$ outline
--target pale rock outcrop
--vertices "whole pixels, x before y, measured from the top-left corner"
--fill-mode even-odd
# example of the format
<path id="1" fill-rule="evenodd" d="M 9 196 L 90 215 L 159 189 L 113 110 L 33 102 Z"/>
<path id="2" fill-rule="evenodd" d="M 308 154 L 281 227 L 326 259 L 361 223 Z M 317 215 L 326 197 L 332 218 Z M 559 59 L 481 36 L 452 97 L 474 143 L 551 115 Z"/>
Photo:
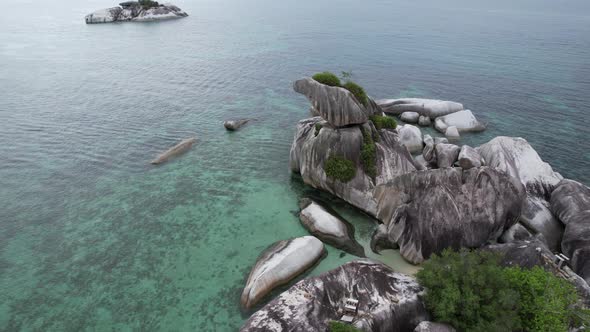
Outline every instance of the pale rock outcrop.
<path id="1" fill-rule="evenodd" d="M 501 234 L 518 220 L 525 196 L 525 190 L 521 183 L 509 175 L 488 167 L 480 167 L 467 170 L 459 168 L 446 168 L 415 172 L 401 175 L 388 183 L 378 186 L 374 193 L 378 203 L 378 212 L 377 217 L 387 225 L 387 235 L 392 243 L 398 243 L 400 252 L 405 259 L 415 264 L 420 263 L 435 253 L 439 253 L 446 248 L 476 248 L 499 238 Z"/>
<path id="2" fill-rule="evenodd" d="M 459 166 L 464 169 L 470 169 L 468 168 L 478 167 L 482 166 L 483 159 L 477 151 L 477 150 L 467 145 L 463 145 L 458 156 Z"/>
<path id="3" fill-rule="evenodd" d="M 557 186 L 551 195 L 550 205 L 553 212 L 565 226 L 565 230 L 561 244 L 562 252 L 571 259 L 571 265 L 574 271 L 588 282 L 590 283 L 590 188 L 578 182 L 570 180 L 562 180 Z"/>
<path id="4" fill-rule="evenodd" d="M 417 123 L 420 117 L 420 114 L 416 112 L 405 112 L 400 115 L 400 119 L 405 122 L 408 123 L 414 124 Z"/>
<path id="5" fill-rule="evenodd" d="M 457 127 L 453 126 L 449 126 L 444 133 L 447 139 L 451 141 L 456 141 L 460 140 L 460 135 L 458 130 Z"/>
<path id="6" fill-rule="evenodd" d="M 451 326 L 447 324 L 427 321 L 423 321 L 415 328 L 414 332 L 456 332 L 456 330 Z"/>
<path id="7" fill-rule="evenodd" d="M 511 227 L 504 232 L 499 239 L 499 242 L 506 243 L 523 240 L 527 239 L 533 236 L 522 224 L 516 223 Z"/>
<path id="8" fill-rule="evenodd" d="M 232 131 L 238 130 L 239 128 L 243 126 L 251 120 L 247 119 L 241 119 L 239 120 L 230 120 L 224 121 L 224 126 L 227 130 Z"/>
<path id="9" fill-rule="evenodd" d="M 146 21 L 151 21 L 173 19 L 187 17 L 189 15 L 176 6 L 169 3 L 150 8 L 143 8 L 138 2 L 130 1 L 129 2 L 120 3 L 122 7 L 116 7 L 99 10 L 93 13 L 86 15 L 85 20 L 87 24 L 102 23 L 107 23 L 129 21 L 139 22 Z"/>
<path id="10" fill-rule="evenodd" d="M 279 286 L 287 283 L 308 269 L 324 256 L 325 250 L 323 243 L 313 236 L 305 236 L 303 237 L 280 241 L 277 242 L 263 252 L 258 258 L 250 273 L 244 289 L 241 296 L 241 303 L 242 307 L 247 309 L 251 308 L 255 305 L 266 295 Z"/>
<path id="11" fill-rule="evenodd" d="M 151 164 L 160 164 L 165 162 L 174 157 L 184 153 L 189 150 L 196 141 L 196 138 L 188 138 L 183 140 L 179 143 L 167 150 L 161 154 L 155 159 L 151 161 Z"/>
<path id="12" fill-rule="evenodd" d="M 429 135 L 427 133 L 424 137 L 423 141 L 424 143 L 424 147 L 422 153 L 424 159 L 427 163 L 432 164 L 436 164 L 436 159 L 435 142 L 433 138 Z"/>
<path id="13" fill-rule="evenodd" d="M 421 115 L 429 117 L 433 119 L 442 116 L 463 110 L 463 105 L 455 102 L 429 99 L 413 98 L 403 98 L 401 99 L 387 99 L 377 100 L 376 103 L 381 106 L 384 112 L 390 114 L 398 115 L 404 112 L 416 112 Z"/>
<path id="14" fill-rule="evenodd" d="M 454 163 L 456 162 L 460 152 L 460 147 L 453 144 L 448 144 L 442 143 L 435 146 L 437 164 L 439 168 L 453 167 Z"/>
<path id="15" fill-rule="evenodd" d="M 356 124 L 362 124 L 368 121 L 371 112 L 366 109 L 360 102 L 358 102 L 351 92 L 343 88 L 330 86 L 318 82 L 311 78 L 304 78 L 294 82 L 294 90 L 306 96 L 312 104 L 313 108 L 319 112 L 320 116 L 333 126 L 340 127 Z"/>
<path id="16" fill-rule="evenodd" d="M 319 204 L 309 199 L 303 199 L 300 203 L 301 211 L 299 216 L 301 222 L 310 233 L 326 243 L 346 251 L 354 255 L 361 257 L 365 257 L 364 249 L 354 238 L 354 233 L 352 225 L 332 214 Z"/>
<path id="17" fill-rule="evenodd" d="M 409 124 L 402 126 L 398 126 L 399 140 L 402 145 L 406 146 L 406 147 L 410 153 L 417 153 L 422 151 L 423 147 L 423 142 L 421 130 L 417 127 Z"/>
<path id="18" fill-rule="evenodd" d="M 418 124 L 421 126 L 429 126 L 431 125 L 431 121 L 429 117 L 425 116 L 420 116 L 418 120 Z"/>
<path id="19" fill-rule="evenodd" d="M 293 172 L 300 173 L 304 182 L 312 187 L 327 191 L 372 215 L 376 215 L 376 202 L 372 195 L 375 185 L 387 182 L 401 174 L 408 173 L 416 170 L 412 157 L 404 146 L 400 145 L 397 133 L 393 130 L 376 130 L 370 121 L 360 126 L 353 126 L 341 128 L 333 127 L 319 117 L 301 120 L 298 124 L 296 132 L 290 152 L 290 167 Z M 341 156 L 353 162 L 356 167 L 356 176 L 351 180 L 344 183 L 336 179 L 329 178 L 324 171 L 324 164 L 331 155 Z M 379 137 L 375 142 L 377 175 L 374 179 L 365 173 L 361 160 L 361 148 L 363 140 L 363 130 Z M 316 122 L 323 126 L 316 136 Z"/>
<path id="20" fill-rule="evenodd" d="M 550 204 L 545 199 L 530 195 L 527 195 L 520 221 L 526 228 L 531 230 L 536 234 L 542 234 L 549 248 L 554 251 L 560 251 L 561 247 L 561 242 L 564 231 L 564 226 L 552 213 L 550 209 Z"/>
<path id="21" fill-rule="evenodd" d="M 344 302 L 350 297 L 358 300 L 358 312 L 351 324 L 362 331 L 385 332 L 399 332 L 412 331 L 422 321 L 430 318 L 421 300 L 423 290 L 413 277 L 393 272 L 390 268 L 380 263 L 367 260 L 360 260 L 347 263 L 326 273 L 300 281 L 252 315 L 241 328 L 241 332 L 318 331 L 327 331 L 329 320 L 339 321 L 342 316 Z"/>
<path id="22" fill-rule="evenodd" d="M 456 127 L 459 133 L 466 132 L 477 132 L 485 130 L 485 125 L 477 120 L 470 110 L 465 110 L 436 118 L 434 122 L 434 127 L 442 133 L 446 133 L 447 128 L 452 126 Z"/>

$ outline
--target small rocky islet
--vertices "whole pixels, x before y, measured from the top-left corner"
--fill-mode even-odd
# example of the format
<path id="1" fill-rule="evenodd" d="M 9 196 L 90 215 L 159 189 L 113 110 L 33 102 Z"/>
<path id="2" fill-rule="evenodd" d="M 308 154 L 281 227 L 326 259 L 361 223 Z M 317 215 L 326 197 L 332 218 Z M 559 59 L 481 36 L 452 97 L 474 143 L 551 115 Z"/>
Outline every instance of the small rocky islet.
<path id="1" fill-rule="evenodd" d="M 294 90 L 309 98 L 312 117 L 299 121 L 290 151 L 290 170 L 301 176 L 305 184 L 333 194 L 380 221 L 373 235 L 371 250 L 398 249 L 407 261 L 418 265 L 448 248 L 455 249 L 465 248 L 497 253 L 501 258 L 501 266 L 541 267 L 573 285 L 585 305 L 590 301 L 590 189 L 579 182 L 565 179 L 543 160 L 524 138 L 497 137 L 478 147 L 459 145 L 460 133 L 482 131 L 487 126 L 457 102 L 413 98 L 374 100 L 358 89 L 318 80 L 313 77 L 296 80 Z M 332 321 L 338 321 L 345 315 L 343 303 L 352 297 L 358 301 L 357 311 L 350 323 L 354 328 L 364 331 L 455 331 L 452 326 L 434 321 L 423 300 L 425 290 L 414 277 L 394 272 L 384 264 L 363 257 L 320 275 L 301 280 L 254 312 L 240 331 L 326 331 Z M 313 236 L 279 241 L 260 256 L 252 270 L 242 297 L 242 308 L 248 309 L 265 298 L 278 285 L 282 285 L 309 269 L 324 255 L 323 242 L 364 257 L 346 223 L 316 202 L 306 199 L 301 202 L 300 219 Z M 409 123 L 425 126 L 433 126 L 447 138 L 423 135 L 420 128 Z M 570 267 L 555 265 L 556 255 L 562 253 L 570 257 Z M 389 115 L 398 116 L 407 124 L 398 127 Z"/>
<path id="2" fill-rule="evenodd" d="M 144 22 L 166 20 L 187 17 L 188 14 L 176 6 L 170 3 L 160 4 L 158 2 L 149 0 L 141 0 L 139 1 L 129 1 L 120 3 L 119 6 L 115 7 L 98 10 L 85 16 L 85 22 L 88 24 L 107 23 L 131 21 L 132 22 Z"/>

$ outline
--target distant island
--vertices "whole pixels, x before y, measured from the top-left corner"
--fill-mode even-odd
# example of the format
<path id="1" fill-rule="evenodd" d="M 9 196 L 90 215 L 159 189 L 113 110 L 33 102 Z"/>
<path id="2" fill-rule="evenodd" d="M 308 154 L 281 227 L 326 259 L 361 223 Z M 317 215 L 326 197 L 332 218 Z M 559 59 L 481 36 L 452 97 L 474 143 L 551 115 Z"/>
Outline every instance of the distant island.
<path id="1" fill-rule="evenodd" d="M 127 21 L 141 22 L 150 21 L 163 20 L 181 18 L 188 16 L 188 14 L 175 5 L 169 3 L 163 4 L 159 4 L 158 2 L 149 0 L 141 0 L 139 1 L 131 1 L 120 3 L 119 7 L 115 7 L 99 10 L 86 16 L 85 20 L 87 24 L 120 22 Z"/>

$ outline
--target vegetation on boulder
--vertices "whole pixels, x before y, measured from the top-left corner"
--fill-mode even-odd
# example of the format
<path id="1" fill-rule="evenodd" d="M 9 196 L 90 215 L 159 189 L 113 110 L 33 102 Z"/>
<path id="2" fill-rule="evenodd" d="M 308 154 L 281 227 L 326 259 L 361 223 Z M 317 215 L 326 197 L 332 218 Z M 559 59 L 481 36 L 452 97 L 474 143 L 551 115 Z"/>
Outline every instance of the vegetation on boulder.
<path id="1" fill-rule="evenodd" d="M 373 115 L 374 116 L 370 116 L 370 119 L 378 130 L 383 129 L 394 129 L 397 127 L 397 123 L 395 119 L 391 117 L 387 116 Z"/>
<path id="2" fill-rule="evenodd" d="M 417 275 L 420 284 L 427 289 L 424 299 L 427 307 L 433 315 L 436 321 L 450 324 L 458 330 L 463 331 L 567 331 L 569 326 L 576 318 L 573 310 L 578 298 L 576 291 L 566 280 L 557 277 L 541 268 L 523 269 L 516 267 L 505 268 L 500 266 L 500 258 L 498 254 L 482 251 L 465 251 L 455 252 L 447 249 L 439 256 L 434 256 L 423 264 L 423 268 Z"/>
<path id="3" fill-rule="evenodd" d="M 147 0 L 139 0 L 138 3 L 145 9 L 151 8 L 154 7 L 158 7 L 159 5 L 159 3 L 155 1 Z"/>
<path id="4" fill-rule="evenodd" d="M 324 166 L 324 170 L 327 176 L 330 178 L 338 180 L 342 182 L 347 182 L 353 179 L 356 175 L 356 168 L 354 162 L 342 156 L 335 155 L 331 155 L 325 162 Z"/>
<path id="5" fill-rule="evenodd" d="M 365 106 L 367 106 L 368 102 L 368 97 L 366 93 L 363 88 L 359 85 L 351 81 L 347 81 L 343 86 L 343 88 L 347 89 L 349 91 L 354 95 L 357 100 Z"/>
<path id="6" fill-rule="evenodd" d="M 341 86 L 340 80 L 335 74 L 325 71 L 327 72 L 318 73 L 312 76 L 313 79 L 318 82 L 326 85 L 338 87 Z"/>
<path id="7" fill-rule="evenodd" d="M 361 332 L 360 330 L 350 325 L 340 322 L 334 321 L 330 321 L 328 331 L 331 332 Z"/>
<path id="8" fill-rule="evenodd" d="M 374 179 L 377 175 L 376 166 L 376 146 L 373 138 L 370 132 L 361 127 L 363 137 L 363 141 L 361 149 L 361 162 L 365 173 Z"/>
<path id="9" fill-rule="evenodd" d="M 317 137 L 320 131 L 323 127 L 323 125 L 319 123 L 316 123 L 314 127 L 315 127 L 314 137 Z"/>

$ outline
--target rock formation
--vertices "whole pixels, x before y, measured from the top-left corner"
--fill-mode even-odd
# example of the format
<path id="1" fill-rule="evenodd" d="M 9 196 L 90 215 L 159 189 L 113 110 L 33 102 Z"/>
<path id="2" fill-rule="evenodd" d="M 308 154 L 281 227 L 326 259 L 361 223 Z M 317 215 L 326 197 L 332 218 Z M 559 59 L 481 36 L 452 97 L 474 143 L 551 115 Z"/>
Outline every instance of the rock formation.
<path id="1" fill-rule="evenodd" d="M 451 326 L 446 324 L 427 321 L 423 321 L 418 325 L 414 331 L 415 332 L 456 332 L 456 330 Z"/>
<path id="2" fill-rule="evenodd" d="M 477 132 L 485 130 L 485 125 L 477 120 L 470 110 L 464 110 L 436 118 L 434 122 L 435 128 L 442 133 L 446 133 L 447 128 L 452 126 L 456 127 L 459 133 L 466 132 Z"/>
<path id="3" fill-rule="evenodd" d="M 423 290 L 412 277 L 394 272 L 388 267 L 380 263 L 365 260 L 348 263 L 319 276 L 305 279 L 297 283 L 251 316 L 239 331 L 245 332 L 300 331 L 326 331 L 330 320 L 339 321 L 343 313 L 343 303 L 350 297 L 359 301 L 357 314 L 352 325 L 364 331 L 385 332 L 411 331 L 422 321 L 427 320 L 429 316 L 420 298 Z"/>
<path id="4" fill-rule="evenodd" d="M 398 127 L 399 139 L 400 143 L 406 147 L 410 153 L 417 153 L 422 151 L 423 147 L 423 140 L 421 131 L 418 127 L 409 124 Z"/>
<path id="5" fill-rule="evenodd" d="M 447 139 L 451 141 L 457 141 L 460 139 L 460 135 L 458 130 L 457 127 L 453 126 L 448 126 L 450 127 L 447 127 L 445 132 L 444 133 Z"/>
<path id="6" fill-rule="evenodd" d="M 232 131 L 238 130 L 239 128 L 243 126 L 251 120 L 247 119 L 241 119 L 239 120 L 230 120 L 224 121 L 224 126 L 227 130 Z"/>
<path id="7" fill-rule="evenodd" d="M 251 308 L 258 303 L 261 299 L 275 288 L 288 282 L 312 266 L 325 255 L 325 249 L 323 243 L 313 236 L 306 236 L 277 242 L 263 252 L 257 260 L 251 271 L 241 296 L 241 305 L 247 309 Z"/>
<path id="8" fill-rule="evenodd" d="M 378 212 L 377 217 L 387 225 L 387 235 L 391 242 L 399 245 L 402 256 L 407 260 L 417 265 L 435 253 L 439 253 L 446 248 L 477 248 L 489 241 L 494 241 L 507 229 L 515 223 L 520 215 L 525 193 L 522 184 L 506 174 L 487 167 L 480 167 L 467 170 L 459 168 L 449 168 L 415 172 L 401 175 L 388 183 L 378 186 L 374 193 L 378 203 Z"/>
<path id="9" fill-rule="evenodd" d="M 179 155 L 189 150 L 196 141 L 196 138 L 187 138 L 158 156 L 157 158 L 151 161 L 151 164 L 159 164 L 163 163 L 167 161 L 171 158 Z"/>
<path id="10" fill-rule="evenodd" d="M 400 115 L 400 119 L 405 122 L 408 123 L 415 124 L 413 123 L 418 123 L 419 118 L 421 117 L 419 113 L 415 112 L 405 112 Z"/>
<path id="11" fill-rule="evenodd" d="M 467 145 L 463 145 L 458 156 L 459 166 L 464 169 L 467 169 L 475 167 L 480 167 L 483 163 L 483 159 L 477 151 L 477 150 Z"/>
<path id="12" fill-rule="evenodd" d="M 460 152 L 460 147 L 453 144 L 448 144 L 443 143 L 435 145 L 436 158 L 437 166 L 440 168 L 452 167 L 457 160 Z"/>
<path id="13" fill-rule="evenodd" d="M 449 114 L 463 110 L 463 105 L 455 102 L 438 100 L 415 98 L 405 98 L 401 99 L 389 99 L 377 100 L 376 103 L 382 108 L 385 113 L 398 115 L 404 112 L 416 112 L 421 115 L 429 117 L 432 119 Z"/>
<path id="14" fill-rule="evenodd" d="M 120 3 L 120 7 L 115 7 L 99 10 L 86 16 L 85 20 L 87 24 L 102 23 L 107 23 L 127 21 L 141 22 L 142 21 L 151 21 L 172 19 L 185 17 L 189 15 L 176 6 L 169 4 L 160 5 L 148 8 L 143 6 L 138 2 L 134 1 Z"/>
<path id="15" fill-rule="evenodd" d="M 303 199 L 300 204 L 301 208 L 300 217 L 300 221 L 308 231 L 319 239 L 326 243 L 360 257 L 365 257 L 364 249 L 354 238 L 354 234 L 352 226 L 348 222 L 344 221 L 328 212 L 324 207 L 309 199 Z"/>
<path id="16" fill-rule="evenodd" d="M 421 126 L 429 126 L 431 125 L 431 121 L 429 117 L 425 116 L 420 116 L 418 120 L 418 124 Z"/>

